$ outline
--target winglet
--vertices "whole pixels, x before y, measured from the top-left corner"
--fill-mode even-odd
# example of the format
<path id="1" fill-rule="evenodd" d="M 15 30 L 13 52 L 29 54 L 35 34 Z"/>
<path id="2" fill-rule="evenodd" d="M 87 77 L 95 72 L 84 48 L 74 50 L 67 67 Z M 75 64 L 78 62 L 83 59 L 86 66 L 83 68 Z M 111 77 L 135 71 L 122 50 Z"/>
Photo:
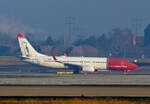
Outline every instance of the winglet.
<path id="1" fill-rule="evenodd" d="M 24 35 L 19 33 L 17 36 L 18 37 L 24 37 Z"/>
<path id="2" fill-rule="evenodd" d="M 67 56 L 66 52 L 65 54 L 64 52 L 64 56 Z"/>
<path id="3" fill-rule="evenodd" d="M 57 60 L 54 54 L 52 54 L 53 59 L 56 61 Z"/>

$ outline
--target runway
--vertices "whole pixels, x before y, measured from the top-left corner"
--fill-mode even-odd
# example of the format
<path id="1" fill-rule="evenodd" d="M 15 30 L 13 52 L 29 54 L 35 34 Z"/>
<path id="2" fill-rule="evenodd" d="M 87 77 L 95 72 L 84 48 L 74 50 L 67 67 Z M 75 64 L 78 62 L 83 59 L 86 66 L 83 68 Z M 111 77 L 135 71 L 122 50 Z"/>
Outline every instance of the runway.
<path id="1" fill-rule="evenodd" d="M 0 96 L 7 96 L 5 97 L 12 96 L 12 97 L 19 96 L 44 96 L 42 97 L 49 96 L 59 96 L 57 97 L 64 96 L 75 96 L 100 97 L 104 96 L 108 97 L 112 96 L 113 97 L 117 96 L 120 97 L 120 96 L 127 97 L 149 97 L 150 95 L 150 75 L 132 75 L 104 74 L 83 74 L 63 75 L 59 75 L 53 74 L 47 73 L 49 74 L 33 73 L 5 73 L 1 73 L 0 76 Z"/>
<path id="2" fill-rule="evenodd" d="M 35 74 L 37 73 L 27 74 L 29 73 L 24 74 L 16 73 L 18 74 L 13 73 L 7 74 L 9 73 L 1 74 L 0 75 L 0 96 L 51 96 L 91 96 L 89 97 L 114 96 L 135 97 L 149 97 L 150 95 L 150 75 L 123 75 L 97 74 L 80 74 L 66 75 L 46 74 Z"/>
<path id="3" fill-rule="evenodd" d="M 129 97 L 145 97 L 150 96 L 150 86 L 85 86 L 87 85 L 82 86 L 76 85 L 78 86 L 0 86 L 0 96 L 65 96 L 83 96 L 87 97 L 89 96 L 93 97 L 108 96 L 113 96 L 118 97 L 116 96 Z"/>
<path id="4" fill-rule="evenodd" d="M 81 74 L 65 75 L 47 74 L 34 74 L 36 73 L 28 74 L 10 74 L 6 73 L 8 74 L 0 74 L 0 85 L 150 85 L 150 75 L 118 75 L 112 74 L 114 75 L 106 74 Z"/>

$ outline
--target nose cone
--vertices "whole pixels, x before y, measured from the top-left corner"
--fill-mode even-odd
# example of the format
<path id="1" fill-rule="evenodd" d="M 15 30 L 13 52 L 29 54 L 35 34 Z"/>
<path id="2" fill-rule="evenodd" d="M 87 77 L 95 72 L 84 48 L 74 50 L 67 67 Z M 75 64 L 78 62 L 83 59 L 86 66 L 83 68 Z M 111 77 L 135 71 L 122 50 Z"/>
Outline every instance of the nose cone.
<path id="1" fill-rule="evenodd" d="M 129 63 L 128 66 L 129 71 L 130 70 L 135 69 L 138 67 L 137 65 L 133 63 Z"/>

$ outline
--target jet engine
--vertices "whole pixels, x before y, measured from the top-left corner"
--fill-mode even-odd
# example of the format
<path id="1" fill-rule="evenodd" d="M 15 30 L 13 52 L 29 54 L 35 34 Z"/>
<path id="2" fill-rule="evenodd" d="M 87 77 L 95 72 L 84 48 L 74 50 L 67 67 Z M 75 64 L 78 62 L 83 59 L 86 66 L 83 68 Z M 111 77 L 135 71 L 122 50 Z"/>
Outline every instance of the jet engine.
<path id="1" fill-rule="evenodd" d="M 94 72 L 95 71 L 94 67 L 88 66 L 83 66 L 82 71 L 89 72 Z"/>

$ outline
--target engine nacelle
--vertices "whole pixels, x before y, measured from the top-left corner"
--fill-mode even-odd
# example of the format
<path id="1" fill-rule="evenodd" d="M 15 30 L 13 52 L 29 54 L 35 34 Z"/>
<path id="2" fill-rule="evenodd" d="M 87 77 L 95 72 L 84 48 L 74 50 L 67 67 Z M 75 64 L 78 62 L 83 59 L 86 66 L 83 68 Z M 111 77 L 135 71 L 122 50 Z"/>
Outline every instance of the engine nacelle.
<path id="1" fill-rule="evenodd" d="M 94 67 L 88 66 L 84 66 L 82 69 L 82 71 L 89 72 L 94 72 L 95 71 Z"/>

